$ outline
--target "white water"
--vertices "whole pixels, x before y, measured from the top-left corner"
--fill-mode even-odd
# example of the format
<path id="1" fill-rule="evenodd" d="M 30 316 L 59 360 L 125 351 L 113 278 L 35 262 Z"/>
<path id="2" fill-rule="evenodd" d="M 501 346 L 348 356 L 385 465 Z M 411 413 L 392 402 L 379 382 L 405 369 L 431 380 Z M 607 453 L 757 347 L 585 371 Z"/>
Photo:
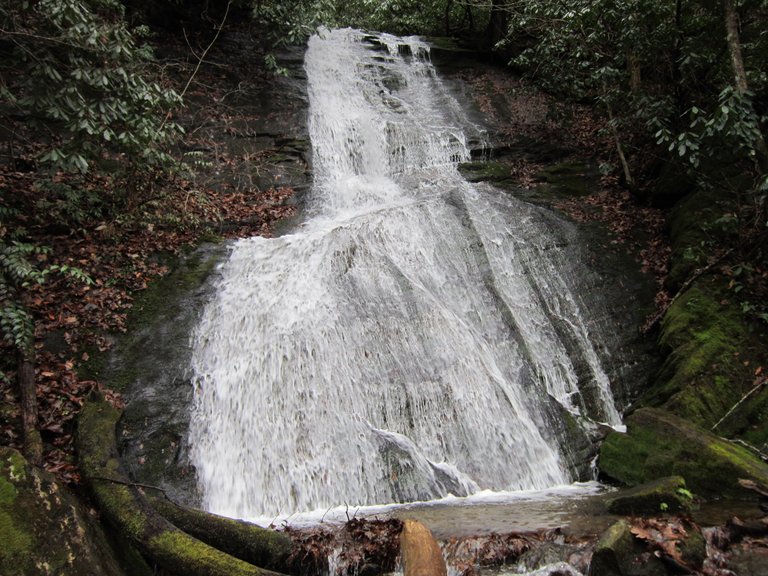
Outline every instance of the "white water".
<path id="1" fill-rule="evenodd" d="M 485 187 L 468 185 L 459 175 L 455 164 L 469 158 L 468 135 L 478 134 L 428 62 L 428 47 L 416 39 L 381 36 L 377 52 L 361 32 L 342 29 L 311 38 L 306 58 L 315 177 L 305 223 L 293 234 L 272 239 L 252 238 L 237 242 L 223 267 L 215 298 L 208 305 L 194 337 L 195 400 L 190 432 L 191 453 L 207 510 L 230 516 L 251 518 L 344 505 L 357 506 L 461 496 L 484 490 L 542 489 L 572 481 L 549 427 L 553 398 L 574 413 L 584 409 L 573 357 L 588 368 L 591 393 L 598 401 L 593 417 L 618 424 L 609 384 L 566 276 L 559 229 L 538 210 Z"/>

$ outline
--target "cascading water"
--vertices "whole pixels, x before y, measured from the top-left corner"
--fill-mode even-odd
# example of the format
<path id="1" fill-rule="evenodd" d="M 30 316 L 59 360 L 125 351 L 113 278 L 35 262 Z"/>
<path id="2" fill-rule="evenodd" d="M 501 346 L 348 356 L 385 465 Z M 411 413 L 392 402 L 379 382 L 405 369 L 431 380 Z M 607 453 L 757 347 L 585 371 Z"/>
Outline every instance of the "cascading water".
<path id="1" fill-rule="evenodd" d="M 237 242 L 221 273 L 216 295 L 206 308 L 194 337 L 195 400 L 190 430 L 191 453 L 207 510 L 235 517 L 287 514 L 332 506 L 414 501 L 492 490 L 539 489 L 572 481 L 548 424 L 554 401 L 573 411 L 615 424 L 619 422 L 609 386 L 564 269 L 560 232 L 543 211 L 482 186 L 470 185 L 459 175 L 456 164 L 469 158 L 468 135 L 478 134 L 428 62 L 428 47 L 416 38 L 372 37 L 355 30 L 336 30 L 312 37 L 306 56 L 315 177 L 305 222 L 292 234 L 272 239 L 252 238 Z"/>

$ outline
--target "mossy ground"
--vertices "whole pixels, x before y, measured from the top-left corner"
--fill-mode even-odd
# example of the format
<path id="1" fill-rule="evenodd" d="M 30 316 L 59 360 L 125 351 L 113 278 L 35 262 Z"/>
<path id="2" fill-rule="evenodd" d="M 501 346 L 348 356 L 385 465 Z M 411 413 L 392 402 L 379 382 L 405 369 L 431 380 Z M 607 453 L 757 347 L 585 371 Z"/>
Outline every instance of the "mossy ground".
<path id="1" fill-rule="evenodd" d="M 672 303 L 663 320 L 658 342 L 666 354 L 666 359 L 653 387 L 648 391 L 642 401 L 644 405 L 660 406 L 705 428 L 716 427 L 716 432 L 727 437 L 740 438 L 762 448 L 768 443 L 768 386 L 759 387 L 759 375 L 768 365 L 768 327 L 745 314 L 739 296 L 718 266 L 711 266 L 711 270 L 699 277 Z M 705 189 L 684 199 L 670 214 L 669 222 L 672 250 L 668 286 L 679 290 L 683 283 L 715 257 L 716 246 L 728 246 L 734 233 L 720 221 L 729 201 L 721 192 Z"/>

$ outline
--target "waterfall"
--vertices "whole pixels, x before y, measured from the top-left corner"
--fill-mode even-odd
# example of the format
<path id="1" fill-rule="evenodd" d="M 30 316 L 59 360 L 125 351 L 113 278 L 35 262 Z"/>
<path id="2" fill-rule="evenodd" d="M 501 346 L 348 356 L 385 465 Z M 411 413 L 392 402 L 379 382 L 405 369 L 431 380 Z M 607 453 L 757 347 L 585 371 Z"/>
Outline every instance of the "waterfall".
<path id="1" fill-rule="evenodd" d="M 207 306 L 193 338 L 195 394 L 189 441 L 206 509 L 238 518 L 285 514 L 334 506 L 416 501 L 493 490 L 540 489 L 573 481 L 549 425 L 551 403 L 614 424 L 619 422 L 610 387 L 566 269 L 561 227 L 543 211 L 483 185 L 468 185 L 456 168 L 470 156 L 468 142 L 482 136 L 429 64 L 429 47 L 420 40 L 347 30 L 324 31 L 310 39 L 306 59 L 315 178 L 304 221 L 291 235 L 238 240 L 221 269 L 215 296 Z M 595 402 L 584 402 L 586 386 Z"/>

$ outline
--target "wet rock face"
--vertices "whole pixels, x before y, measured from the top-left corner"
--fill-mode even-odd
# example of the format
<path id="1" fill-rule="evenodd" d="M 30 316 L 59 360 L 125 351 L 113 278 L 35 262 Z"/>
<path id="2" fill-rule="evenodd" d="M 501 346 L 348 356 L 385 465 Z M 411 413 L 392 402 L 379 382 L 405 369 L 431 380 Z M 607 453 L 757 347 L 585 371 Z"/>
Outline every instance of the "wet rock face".
<path id="1" fill-rule="evenodd" d="M 28 464 L 21 454 L 10 448 L 0 447 L 0 573 L 6 576 L 37 574 L 42 575 L 71 575 L 96 574 L 108 576 L 119 576 L 123 574 L 98 524 L 78 500 L 50 474 Z"/>
<path id="2" fill-rule="evenodd" d="M 194 505 L 198 503 L 195 474 L 187 459 L 187 447 L 184 440 L 188 426 L 193 392 L 191 378 L 189 340 L 200 311 L 211 293 L 207 281 L 214 274 L 215 264 L 226 253 L 225 246 L 209 245 L 198 248 L 194 253 L 181 258 L 175 263 L 173 272 L 157 282 L 135 305 L 133 320 L 138 326 L 120 341 L 111 355 L 102 377 L 113 386 L 123 391 L 127 407 L 118 426 L 118 441 L 124 464 L 133 478 L 143 483 L 163 488 L 169 496 L 182 503 Z"/>
<path id="3" fill-rule="evenodd" d="M 113 357 L 102 379 L 114 388 L 120 380 L 127 403 L 118 438 L 124 460 L 133 478 L 143 483 L 160 486 L 172 497 L 186 504 L 200 505 L 195 473 L 189 462 L 186 441 L 192 395 L 189 337 L 204 303 L 210 295 L 203 270 L 210 271 L 226 249 L 218 249 L 211 252 L 206 250 L 178 263 L 179 277 L 170 276 L 155 305 L 141 316 L 140 326 Z M 261 188 L 272 185 L 307 186 L 310 179 L 308 168 L 309 143 L 306 126 L 306 91 L 302 52 L 297 51 L 280 64 L 289 70 L 288 76 L 257 87 L 244 76 L 238 80 L 249 84 L 248 91 L 237 92 L 229 103 L 245 112 L 231 123 L 227 144 L 230 156 L 243 158 L 241 165 L 245 170 L 256 154 L 268 153 L 269 170 L 254 169 L 253 174 L 239 173 L 236 189 Z M 612 383 L 633 383 L 640 388 L 643 378 L 653 371 L 649 369 L 650 353 L 638 347 L 636 326 L 640 323 L 642 312 L 634 293 L 642 280 L 626 266 L 618 272 L 614 261 L 600 252 L 600 238 L 595 238 L 595 248 L 574 249 L 573 266 L 583 267 L 590 260 L 598 272 L 589 276 L 579 297 L 593 313 L 591 328 L 606 324 L 617 324 L 624 332 L 612 335 L 622 342 L 620 355 L 611 356 L 608 343 L 598 350 Z M 595 440 L 605 433 L 601 428 L 587 429 L 568 414 L 553 413 L 552 441 L 568 445 L 568 466 L 579 479 L 590 479 L 590 465 L 596 450 Z M 634 392 L 618 385 L 613 388 L 620 405 L 625 406 Z M 216 141 L 216 126 L 203 126 L 209 140 Z M 553 170 L 547 182 L 552 185 L 565 169 L 561 167 Z M 575 177 L 572 169 L 566 173 L 583 185 L 586 177 L 579 170 Z M 589 386 L 584 385 L 585 403 L 590 401 Z M 546 159 L 551 151 L 547 148 L 537 158 Z M 204 155 L 213 154 L 212 150 L 203 150 Z M 232 49 L 247 50 L 242 45 Z"/>

